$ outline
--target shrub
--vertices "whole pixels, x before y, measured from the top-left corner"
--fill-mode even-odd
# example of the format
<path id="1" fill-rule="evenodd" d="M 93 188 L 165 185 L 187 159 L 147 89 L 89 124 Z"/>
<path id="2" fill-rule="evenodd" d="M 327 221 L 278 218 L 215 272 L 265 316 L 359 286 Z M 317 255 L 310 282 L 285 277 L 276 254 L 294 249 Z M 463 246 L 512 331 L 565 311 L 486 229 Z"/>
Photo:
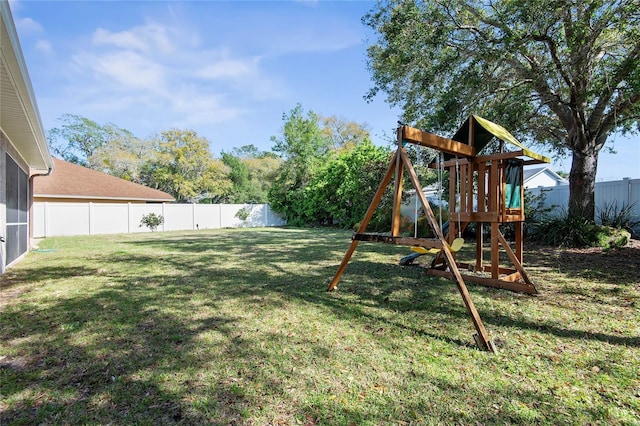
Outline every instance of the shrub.
<path id="1" fill-rule="evenodd" d="M 607 226 L 598 226 L 597 239 L 596 246 L 606 248 L 604 249 L 624 247 L 628 244 L 631 237 L 631 233 L 625 229 L 615 228 Z"/>
<path id="2" fill-rule="evenodd" d="M 538 194 L 528 189 L 525 189 L 525 216 L 524 229 L 525 235 L 535 233 L 537 228 L 558 206 L 554 205 L 547 207 L 545 205 L 547 194 L 551 189 L 542 188 Z"/>
<path id="3" fill-rule="evenodd" d="M 640 219 L 634 210 L 636 203 L 629 204 L 623 203 L 619 209 L 617 201 L 607 204 L 602 208 L 598 210 L 598 218 L 601 225 L 619 229 L 623 229 L 632 234 L 634 233 L 634 229 L 640 224 Z"/>
<path id="4" fill-rule="evenodd" d="M 565 210 L 561 215 L 542 219 L 537 225 L 534 232 L 530 236 L 532 240 L 545 244 L 558 247 L 598 247 L 609 248 L 620 247 L 626 245 L 631 237 L 629 231 L 614 228 L 609 226 L 597 225 L 583 215 L 576 215 L 570 216 Z"/>
<path id="5" fill-rule="evenodd" d="M 524 197 L 525 199 L 525 211 L 524 234 L 525 238 L 537 239 L 538 229 L 544 222 L 549 220 L 549 215 L 557 209 L 558 205 L 545 206 L 547 194 L 551 189 L 549 188 L 542 188 L 539 193 L 529 189 L 525 189 Z M 515 240 L 515 227 L 513 223 L 501 223 L 500 230 L 506 239 L 513 241 Z M 473 227 L 469 227 L 468 230 L 473 231 Z"/>
<path id="6" fill-rule="evenodd" d="M 141 221 L 139 227 L 145 226 L 151 230 L 152 232 L 156 230 L 158 226 L 162 225 L 164 223 L 164 219 L 162 215 L 157 214 L 153 213 L 150 213 L 142 216 Z"/>
<path id="7" fill-rule="evenodd" d="M 551 217 L 544 217 L 540 219 L 530 234 L 531 239 L 548 245 L 559 247 L 592 247 L 597 239 L 597 226 L 583 215 L 575 215 L 571 216 L 564 210 L 560 215 Z"/>
<path id="8" fill-rule="evenodd" d="M 243 221 L 245 221 L 249 218 L 250 214 L 249 210 L 245 207 L 243 207 L 236 212 L 235 217 Z"/>

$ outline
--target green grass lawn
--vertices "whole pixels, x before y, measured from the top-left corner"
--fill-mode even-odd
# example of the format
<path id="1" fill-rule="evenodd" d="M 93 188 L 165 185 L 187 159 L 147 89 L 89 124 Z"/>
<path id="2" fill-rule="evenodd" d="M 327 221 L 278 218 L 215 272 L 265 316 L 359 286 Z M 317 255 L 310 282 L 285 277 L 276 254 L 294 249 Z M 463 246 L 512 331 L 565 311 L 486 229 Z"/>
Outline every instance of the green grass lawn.
<path id="1" fill-rule="evenodd" d="M 325 291 L 351 241 L 349 232 L 331 230 L 269 229 L 232 229 L 174 233 L 157 233 L 45 239 L 39 248 L 1 278 L 0 335 L 0 424 L 345 424 L 640 424 L 640 251 L 636 249 L 570 251 L 528 246 L 525 256 L 527 271 L 541 293 L 536 297 L 470 285 L 470 293 L 499 354 L 491 354 L 474 348 L 472 336 L 475 332 L 453 281 L 427 277 L 421 268 L 397 266 L 398 259 L 409 252 L 406 247 L 360 243 L 335 293 Z"/>

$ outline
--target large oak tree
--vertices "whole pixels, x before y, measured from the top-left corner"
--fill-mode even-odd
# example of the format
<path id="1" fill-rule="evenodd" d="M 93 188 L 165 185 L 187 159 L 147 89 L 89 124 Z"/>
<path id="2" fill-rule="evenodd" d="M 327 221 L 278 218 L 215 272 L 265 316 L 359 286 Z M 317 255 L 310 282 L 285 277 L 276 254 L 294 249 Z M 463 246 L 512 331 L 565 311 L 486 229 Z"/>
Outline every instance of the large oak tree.
<path id="1" fill-rule="evenodd" d="M 497 0 L 481 1 L 465 0 L 397 1 L 382 1 L 362 21 L 374 30 L 379 38 L 368 48 L 369 66 L 375 84 L 366 97 L 371 98 L 381 91 L 386 92 L 389 104 L 403 107 L 403 120 L 433 131 L 452 131 L 471 113 L 477 113 L 502 124 L 526 141 L 546 144 L 561 154 L 571 154 L 569 213 L 593 219 L 595 212 L 594 192 L 598 155 L 612 133 L 638 132 L 640 109 L 640 8 L 637 0 L 600 1 L 586 0 Z"/>

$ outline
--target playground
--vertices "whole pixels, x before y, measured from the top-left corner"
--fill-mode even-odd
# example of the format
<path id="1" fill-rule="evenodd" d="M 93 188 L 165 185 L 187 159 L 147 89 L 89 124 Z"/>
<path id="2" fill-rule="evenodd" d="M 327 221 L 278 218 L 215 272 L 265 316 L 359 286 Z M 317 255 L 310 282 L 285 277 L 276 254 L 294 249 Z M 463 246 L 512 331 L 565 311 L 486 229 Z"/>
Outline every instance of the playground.
<path id="1" fill-rule="evenodd" d="M 468 283 L 468 292 L 498 352 L 481 351 L 472 338 L 474 327 L 451 278 L 427 275 L 425 269 L 397 264 L 410 249 L 390 244 L 361 244 L 352 256 L 336 292 L 325 292 L 351 239 L 351 232 L 323 229 L 262 228 L 50 238 L 2 278 L 2 304 L 0 308 L 0 424 L 82 423 L 143 424 L 441 424 L 445 423 L 632 424 L 640 417 L 640 248 L 637 243 L 617 250 L 570 250 L 524 244 L 525 269 L 538 291 L 536 296 Z M 467 241 L 456 255 L 459 262 L 472 261 L 476 255 L 474 241 Z"/>

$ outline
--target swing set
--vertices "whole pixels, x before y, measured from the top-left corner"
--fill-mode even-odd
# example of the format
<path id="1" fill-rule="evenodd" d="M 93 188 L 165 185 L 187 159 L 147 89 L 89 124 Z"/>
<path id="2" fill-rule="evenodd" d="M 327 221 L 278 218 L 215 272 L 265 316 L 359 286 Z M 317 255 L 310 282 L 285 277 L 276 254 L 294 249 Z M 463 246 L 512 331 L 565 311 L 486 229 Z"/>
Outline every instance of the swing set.
<path id="1" fill-rule="evenodd" d="M 523 165 L 549 163 L 550 159 L 527 149 L 503 127 L 472 114 L 451 139 L 442 137 L 404 125 L 397 128 L 397 149 L 361 223 L 327 291 L 335 289 L 360 241 L 410 246 L 415 256 L 430 254 L 436 255 L 426 272 L 429 276 L 444 277 L 454 280 L 476 331 L 475 342 L 482 349 L 496 353 L 495 345 L 491 341 L 467 289 L 465 281 L 528 294 L 538 294 L 536 289 L 523 267 L 524 207 Z M 449 170 L 449 227 L 445 236 L 424 194 L 416 172 L 404 147 L 407 143 L 438 150 L 441 160 L 428 166 Z M 400 235 L 402 193 L 405 170 L 414 189 L 435 238 L 404 237 Z M 366 233 L 366 228 L 393 177 L 394 183 L 393 213 L 390 234 Z M 465 243 L 462 234 L 471 223 L 475 224 L 475 263 L 458 263 L 455 256 Z M 515 243 L 513 249 L 500 230 L 500 224 L 513 223 Z M 498 152 L 478 155 L 495 137 L 498 141 Z M 489 258 L 485 259 L 485 225 L 489 231 Z M 500 265 L 501 247 L 510 262 L 510 266 Z M 505 142 L 517 149 L 505 151 Z"/>

